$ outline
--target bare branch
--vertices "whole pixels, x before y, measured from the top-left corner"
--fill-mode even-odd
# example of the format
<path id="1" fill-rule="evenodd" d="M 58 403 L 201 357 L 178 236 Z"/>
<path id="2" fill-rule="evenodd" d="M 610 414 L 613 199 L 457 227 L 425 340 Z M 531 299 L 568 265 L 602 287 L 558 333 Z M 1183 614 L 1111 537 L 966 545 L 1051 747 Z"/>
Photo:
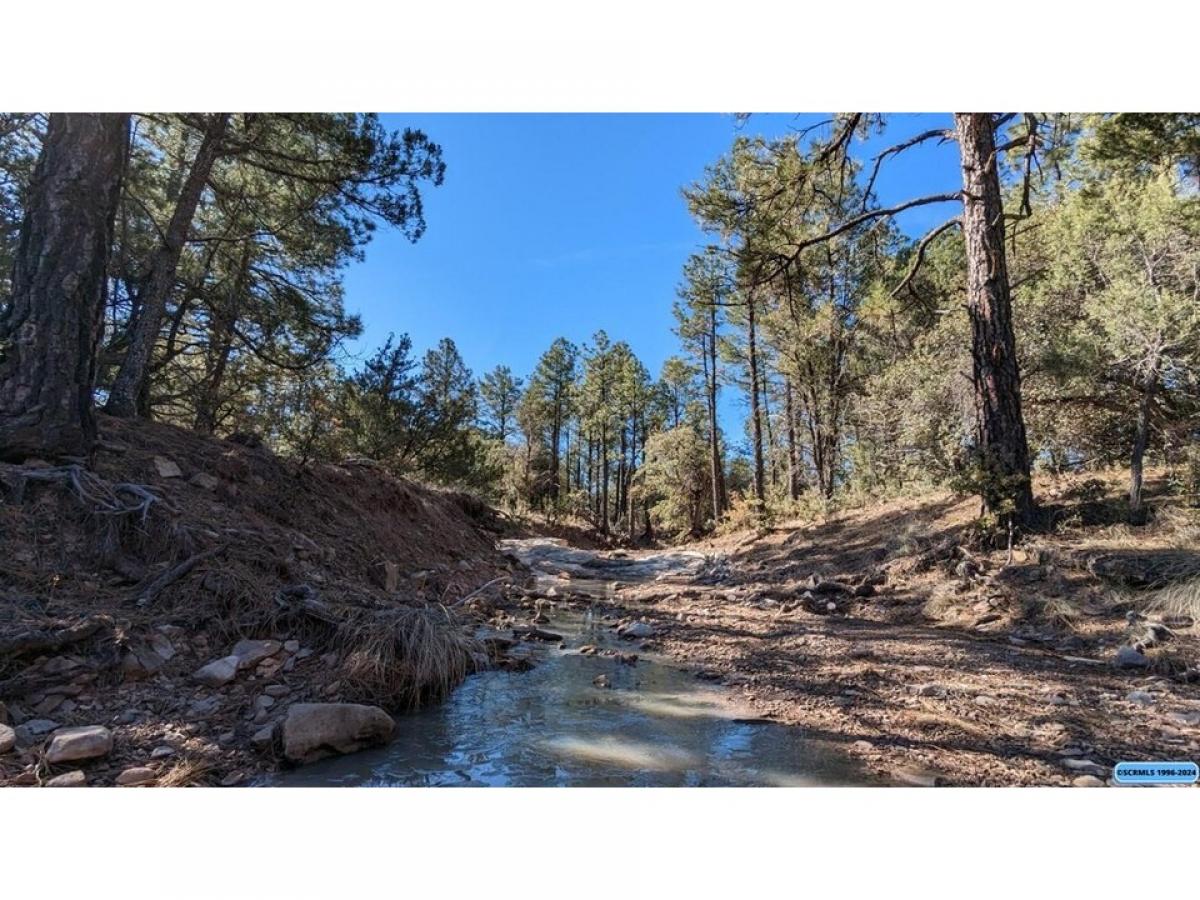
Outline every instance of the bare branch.
<path id="1" fill-rule="evenodd" d="M 864 211 L 871 196 L 882 163 L 886 157 L 896 155 L 911 147 L 935 138 L 940 138 L 940 143 L 954 139 L 952 133 L 945 129 L 931 129 L 886 149 L 875 157 L 872 173 L 868 181 L 863 198 L 863 207 Z"/>
<path id="2" fill-rule="evenodd" d="M 950 219 L 926 234 L 918 243 L 914 260 L 908 271 L 902 280 L 890 294 L 891 298 L 895 296 L 912 282 L 923 262 L 929 246 L 938 236 L 952 228 L 961 225 L 961 218 L 956 216 Z"/>

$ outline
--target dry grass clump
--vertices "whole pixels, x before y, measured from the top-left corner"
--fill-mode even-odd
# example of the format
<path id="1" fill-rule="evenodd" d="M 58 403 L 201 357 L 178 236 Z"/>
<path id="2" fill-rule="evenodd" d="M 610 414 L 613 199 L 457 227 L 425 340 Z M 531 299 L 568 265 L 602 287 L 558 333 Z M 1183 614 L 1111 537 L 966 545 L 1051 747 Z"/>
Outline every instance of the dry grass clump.
<path id="1" fill-rule="evenodd" d="M 336 643 L 342 654 L 341 666 L 343 693 L 353 698 L 367 700 L 393 709 L 410 710 L 443 700 L 465 677 L 486 664 L 487 657 L 483 643 L 465 633 L 451 612 L 440 604 L 425 607 L 403 606 L 386 609 L 354 610 L 338 629 Z"/>
<path id="2" fill-rule="evenodd" d="M 206 760 L 193 757 L 180 760 L 155 780 L 155 787 L 166 787 L 201 786 L 209 784 L 209 777 L 215 769 L 214 764 Z"/>
<path id="3" fill-rule="evenodd" d="M 1185 618 L 1200 622 L 1200 577 L 1178 581 L 1153 593 L 1144 605 L 1145 611 L 1163 618 Z"/>

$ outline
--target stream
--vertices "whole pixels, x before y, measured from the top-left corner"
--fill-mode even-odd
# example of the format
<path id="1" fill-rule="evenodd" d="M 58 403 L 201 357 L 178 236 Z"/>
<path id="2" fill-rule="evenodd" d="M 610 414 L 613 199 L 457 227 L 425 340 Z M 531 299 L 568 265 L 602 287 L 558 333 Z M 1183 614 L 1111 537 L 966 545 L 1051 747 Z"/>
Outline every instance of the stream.
<path id="1" fill-rule="evenodd" d="M 535 666 L 528 672 L 487 671 L 470 677 L 440 706 L 398 717 L 395 739 L 387 746 L 319 762 L 274 776 L 270 783 L 286 786 L 761 786 L 862 784 L 865 780 L 851 762 L 804 738 L 800 729 L 759 720 L 727 689 L 700 681 L 659 656 L 638 649 L 636 641 L 622 640 L 590 610 L 580 612 L 557 610 L 542 628 L 564 636 L 563 646 L 535 642 L 527 647 Z M 678 551 L 631 557 L 578 550 L 549 539 L 504 542 L 502 547 L 538 572 L 539 585 L 596 596 L 612 590 L 613 584 L 694 576 L 708 563 L 702 554 Z M 579 647 L 589 645 L 640 654 L 635 665 L 627 665 L 612 656 L 580 654 Z M 607 687 L 593 683 L 600 674 L 606 676 Z"/>

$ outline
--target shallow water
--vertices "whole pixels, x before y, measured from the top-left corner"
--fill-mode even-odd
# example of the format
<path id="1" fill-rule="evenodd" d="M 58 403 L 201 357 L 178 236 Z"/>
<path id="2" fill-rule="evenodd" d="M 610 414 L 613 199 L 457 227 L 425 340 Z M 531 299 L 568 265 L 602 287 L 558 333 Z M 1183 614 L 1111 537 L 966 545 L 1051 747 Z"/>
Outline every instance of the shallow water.
<path id="1" fill-rule="evenodd" d="M 805 739 L 799 729 L 753 720 L 728 690 L 707 684 L 656 657 L 642 653 L 636 665 L 624 665 L 613 657 L 581 655 L 577 648 L 586 644 L 639 652 L 588 613 L 556 615 L 544 628 L 565 635 L 564 647 L 540 645 L 529 647 L 538 664 L 526 673 L 491 671 L 470 677 L 443 705 L 398 718 L 395 740 L 385 747 L 323 761 L 276 776 L 271 783 L 288 786 L 345 785 L 390 786 L 650 786 L 855 784 L 865 781 L 850 762 Z M 539 543 L 533 551 L 521 547 L 520 556 L 583 568 L 569 585 L 576 592 L 596 568 L 629 578 L 636 568 L 605 559 L 598 566 L 581 556 L 565 557 Z M 678 571 L 671 562 L 640 560 L 637 578 Z M 592 681 L 604 673 L 610 686 L 598 687 Z"/>

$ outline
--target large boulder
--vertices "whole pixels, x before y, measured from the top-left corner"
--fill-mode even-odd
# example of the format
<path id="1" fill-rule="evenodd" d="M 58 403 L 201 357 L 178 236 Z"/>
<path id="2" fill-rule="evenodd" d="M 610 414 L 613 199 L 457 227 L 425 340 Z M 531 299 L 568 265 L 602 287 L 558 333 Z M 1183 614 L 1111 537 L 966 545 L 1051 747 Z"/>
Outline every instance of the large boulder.
<path id="1" fill-rule="evenodd" d="M 53 734 L 46 752 L 46 761 L 52 765 L 107 756 L 113 749 L 113 734 L 108 728 L 96 725 L 60 729 Z"/>
<path id="2" fill-rule="evenodd" d="M 282 725 L 282 747 L 285 758 L 300 765 L 333 755 L 349 753 L 388 742 L 394 730 L 394 721 L 384 710 L 374 706 L 346 703 L 297 703 L 289 707 Z"/>

